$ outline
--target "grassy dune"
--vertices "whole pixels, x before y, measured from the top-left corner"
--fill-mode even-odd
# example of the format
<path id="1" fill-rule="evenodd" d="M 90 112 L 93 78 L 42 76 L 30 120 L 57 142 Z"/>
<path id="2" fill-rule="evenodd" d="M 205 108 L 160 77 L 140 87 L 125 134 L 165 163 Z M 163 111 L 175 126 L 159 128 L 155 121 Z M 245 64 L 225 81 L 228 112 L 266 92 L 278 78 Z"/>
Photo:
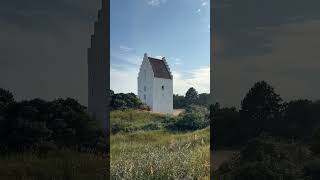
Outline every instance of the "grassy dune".
<path id="1" fill-rule="evenodd" d="M 208 128 L 206 129 L 190 132 L 181 133 L 168 131 L 163 128 L 164 125 L 162 121 L 165 117 L 160 115 L 144 112 L 127 111 L 123 112 L 116 111 L 111 113 L 111 123 L 116 123 L 128 126 L 129 132 L 121 132 L 111 135 L 111 179 L 209 179 L 210 169 L 210 156 L 209 152 L 210 140 L 209 141 L 210 133 Z M 158 128 L 156 130 L 144 128 L 148 124 L 156 124 Z"/>

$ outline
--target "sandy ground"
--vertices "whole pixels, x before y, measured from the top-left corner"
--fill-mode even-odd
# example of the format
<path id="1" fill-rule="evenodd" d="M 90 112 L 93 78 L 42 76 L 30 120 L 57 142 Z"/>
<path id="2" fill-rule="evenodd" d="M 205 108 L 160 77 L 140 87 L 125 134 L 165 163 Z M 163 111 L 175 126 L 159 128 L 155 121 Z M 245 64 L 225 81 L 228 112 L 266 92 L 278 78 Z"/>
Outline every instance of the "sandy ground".
<path id="1" fill-rule="evenodd" d="M 212 155 L 211 156 L 213 164 L 213 170 L 217 170 L 223 162 L 230 160 L 236 153 L 238 153 L 237 151 L 223 150 L 217 150 L 219 151 L 214 151 Z"/>
<path id="2" fill-rule="evenodd" d="M 184 109 L 174 109 L 173 111 L 173 115 L 176 116 L 177 116 L 181 113 L 184 112 Z"/>
<path id="3" fill-rule="evenodd" d="M 173 112 L 172 116 L 173 114 L 173 116 L 177 116 L 181 113 L 184 112 L 184 109 L 174 109 Z M 158 114 L 166 115 L 166 113 L 153 112 L 149 111 L 145 111 L 145 112 L 149 112 L 153 113 Z"/>

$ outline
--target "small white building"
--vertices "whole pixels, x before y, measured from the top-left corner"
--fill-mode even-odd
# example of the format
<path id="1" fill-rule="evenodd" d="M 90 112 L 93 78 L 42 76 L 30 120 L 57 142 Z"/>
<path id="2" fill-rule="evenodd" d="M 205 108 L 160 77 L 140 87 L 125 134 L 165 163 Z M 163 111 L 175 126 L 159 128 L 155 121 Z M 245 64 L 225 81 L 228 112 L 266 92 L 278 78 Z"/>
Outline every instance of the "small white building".
<path id="1" fill-rule="evenodd" d="M 169 113 L 169 114 L 173 113 L 173 77 L 170 71 L 170 69 L 164 57 L 162 59 L 158 59 L 150 57 L 145 53 L 140 69 L 138 76 L 138 95 L 139 99 L 150 107 L 152 112 Z"/>

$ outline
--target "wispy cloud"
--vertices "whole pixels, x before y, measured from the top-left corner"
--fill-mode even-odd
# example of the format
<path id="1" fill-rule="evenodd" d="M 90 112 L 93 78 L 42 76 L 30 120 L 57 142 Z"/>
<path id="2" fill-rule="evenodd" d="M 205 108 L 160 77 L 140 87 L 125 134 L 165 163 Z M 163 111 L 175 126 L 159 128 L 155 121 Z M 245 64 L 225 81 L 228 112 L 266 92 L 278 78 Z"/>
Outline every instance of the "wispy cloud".
<path id="1" fill-rule="evenodd" d="M 142 57 L 136 55 L 135 53 L 135 49 L 124 45 L 120 45 L 119 48 L 117 48 L 111 49 L 110 53 L 111 57 L 111 63 L 114 64 L 116 63 L 117 64 L 121 63 L 122 64 L 125 66 L 136 66 L 140 65 L 140 60 L 141 62 Z"/>
<path id="2" fill-rule="evenodd" d="M 173 63 L 173 65 L 181 65 L 182 64 L 182 60 L 179 58 L 173 57 L 171 57 L 168 59 L 169 63 Z"/>
<path id="3" fill-rule="evenodd" d="M 148 0 L 147 3 L 148 5 L 155 6 L 159 6 L 160 4 L 160 0 Z"/>
<path id="4" fill-rule="evenodd" d="M 200 93 L 209 93 L 210 91 L 210 67 L 208 66 L 209 67 L 204 67 L 197 69 L 195 69 L 190 72 L 190 75 L 187 79 L 183 73 L 176 71 L 173 70 L 173 77 L 174 93 L 177 94 L 181 94 L 181 95 L 185 94 L 187 90 L 191 87 L 193 87 Z"/>
<path id="5" fill-rule="evenodd" d="M 132 48 L 128 47 L 124 45 L 120 45 L 120 50 L 122 50 L 124 52 L 129 52 L 135 50 Z"/>
<path id="6" fill-rule="evenodd" d="M 199 2 L 199 6 L 197 7 L 196 12 L 199 14 L 201 14 L 206 13 L 204 14 L 208 13 L 209 9 L 208 7 L 210 6 L 208 6 L 210 1 L 206 0 L 201 0 L 201 2 Z"/>
<path id="7" fill-rule="evenodd" d="M 132 92 L 136 94 L 137 94 L 137 82 L 138 70 L 137 68 L 133 68 L 119 69 L 114 67 L 114 65 L 111 65 L 110 70 L 110 88 L 116 92 L 117 93 L 121 92 L 126 93 Z"/>
<path id="8" fill-rule="evenodd" d="M 196 69 L 190 71 L 186 77 L 186 73 L 177 70 L 171 65 L 173 77 L 173 88 L 174 94 L 184 95 L 189 88 L 193 87 L 200 93 L 210 93 L 210 70 L 209 66 Z M 137 67 L 131 67 L 123 65 L 120 66 L 111 64 L 110 77 L 111 82 L 110 86 L 112 90 L 113 90 L 117 93 L 121 92 L 126 93 L 132 92 L 137 94 L 137 79 L 139 68 Z"/>
<path id="9" fill-rule="evenodd" d="M 167 0 L 146 0 L 147 4 L 151 6 L 161 6 L 159 5 L 163 4 L 167 2 Z"/>

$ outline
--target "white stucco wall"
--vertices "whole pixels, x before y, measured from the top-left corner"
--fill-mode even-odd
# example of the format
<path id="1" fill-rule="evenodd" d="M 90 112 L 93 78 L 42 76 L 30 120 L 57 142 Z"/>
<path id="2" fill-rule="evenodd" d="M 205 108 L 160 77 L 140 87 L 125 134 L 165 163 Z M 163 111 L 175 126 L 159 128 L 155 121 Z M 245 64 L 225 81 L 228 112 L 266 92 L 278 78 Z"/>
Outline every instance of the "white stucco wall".
<path id="1" fill-rule="evenodd" d="M 141 101 L 148 105 L 151 109 L 152 111 L 153 107 L 153 76 L 154 76 L 151 65 L 149 62 L 147 55 L 145 55 L 141 66 L 140 69 L 138 77 L 138 96 Z M 146 99 L 144 99 L 144 94 L 146 97 Z"/>
<path id="2" fill-rule="evenodd" d="M 147 54 L 145 54 L 139 71 L 137 81 L 138 79 L 138 95 L 139 99 L 150 107 L 153 112 L 169 113 L 173 113 L 173 80 L 171 79 L 157 78 L 154 77 L 154 73 L 152 67 L 148 58 Z M 164 87 L 162 90 L 162 86 Z M 145 95 L 146 99 L 144 97 Z"/>
<path id="3" fill-rule="evenodd" d="M 173 113 L 173 82 L 171 79 L 155 78 L 154 77 L 153 86 L 154 86 L 153 91 L 153 109 L 151 109 L 155 112 L 170 113 L 170 114 Z M 162 90 L 162 86 L 164 87 Z"/>

